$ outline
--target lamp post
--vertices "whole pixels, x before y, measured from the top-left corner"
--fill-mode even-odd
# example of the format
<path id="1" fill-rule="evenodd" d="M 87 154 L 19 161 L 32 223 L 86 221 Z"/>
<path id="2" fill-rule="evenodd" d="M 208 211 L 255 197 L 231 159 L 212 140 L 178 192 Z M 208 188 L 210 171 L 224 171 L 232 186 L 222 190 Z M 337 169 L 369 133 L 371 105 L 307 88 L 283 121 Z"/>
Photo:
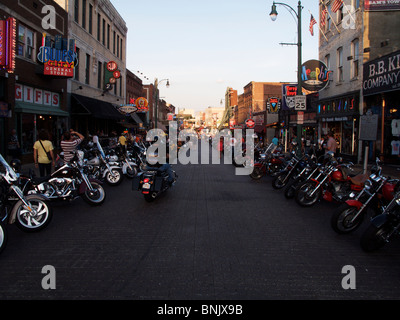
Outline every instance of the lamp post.
<path id="1" fill-rule="evenodd" d="M 154 85 L 155 89 L 155 129 L 157 129 L 158 125 L 158 108 L 159 92 L 158 88 L 159 84 L 163 81 L 167 81 L 166 86 L 168 89 L 170 85 L 169 80 L 170 79 L 163 79 L 159 81 L 156 77 Z"/>
<path id="2" fill-rule="evenodd" d="M 302 72 L 301 74 L 302 68 L 302 25 L 301 27 L 302 19 L 302 8 L 301 1 L 298 1 L 297 13 L 291 6 L 284 3 L 276 2 L 274 0 L 271 10 L 270 16 L 272 21 L 276 21 L 278 14 L 276 9 L 276 5 L 281 5 L 285 7 L 293 12 L 297 18 L 298 35 L 297 48 L 298 46 L 297 73 L 297 95 L 302 95 Z M 301 126 L 297 123 L 297 135 L 300 144 L 301 138 Z"/>

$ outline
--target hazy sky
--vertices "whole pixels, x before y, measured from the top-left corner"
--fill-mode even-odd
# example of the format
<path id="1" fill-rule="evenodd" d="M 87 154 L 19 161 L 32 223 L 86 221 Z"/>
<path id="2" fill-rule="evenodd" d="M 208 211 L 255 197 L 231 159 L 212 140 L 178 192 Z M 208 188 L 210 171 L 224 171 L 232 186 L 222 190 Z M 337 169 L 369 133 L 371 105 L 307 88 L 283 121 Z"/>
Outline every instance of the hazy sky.
<path id="1" fill-rule="evenodd" d="M 297 46 L 282 46 L 278 43 L 297 43 L 297 22 L 283 6 L 278 6 L 278 19 L 274 22 L 269 18 L 273 0 L 204 0 L 200 1 L 166 0 L 139 1 L 135 0 L 110 0 L 128 25 L 127 56 L 127 68 L 136 74 L 141 71 L 149 80 L 144 79 L 144 83 L 154 83 L 155 78 L 170 80 L 170 89 L 165 88 L 165 81 L 160 84 L 160 96 L 176 107 L 203 110 L 209 106 L 221 106 L 220 101 L 224 98 L 227 87 L 238 90 L 238 94 L 243 93 L 243 87 L 252 81 L 265 82 L 297 82 Z M 303 62 L 310 59 L 318 59 L 318 26 L 314 25 L 314 37 L 309 33 L 310 11 L 318 21 L 318 0 L 303 0 L 302 22 Z M 297 0 L 280 1 L 288 4 L 297 11 Z"/>

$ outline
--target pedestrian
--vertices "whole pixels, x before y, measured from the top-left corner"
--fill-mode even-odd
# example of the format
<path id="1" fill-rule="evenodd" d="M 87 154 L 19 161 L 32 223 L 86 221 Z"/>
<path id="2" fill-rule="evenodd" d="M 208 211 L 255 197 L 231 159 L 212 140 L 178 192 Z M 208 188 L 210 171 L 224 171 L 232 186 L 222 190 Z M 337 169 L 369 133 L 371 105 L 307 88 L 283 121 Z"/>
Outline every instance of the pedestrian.
<path id="1" fill-rule="evenodd" d="M 8 153 L 11 157 L 13 159 L 19 159 L 21 155 L 21 149 L 18 138 L 17 133 L 15 129 L 12 129 L 11 133 L 8 140 Z"/>
<path id="2" fill-rule="evenodd" d="M 272 143 L 277 146 L 278 146 L 279 141 L 276 135 L 275 135 L 273 139 L 272 138 Z"/>
<path id="3" fill-rule="evenodd" d="M 49 135 L 46 130 L 42 129 L 39 133 L 38 139 L 33 146 L 35 168 L 39 168 L 40 178 L 51 174 L 52 165 L 55 166 L 55 159 L 53 151 L 54 149 L 53 145 L 51 141 L 49 141 Z"/>
<path id="4" fill-rule="evenodd" d="M 73 131 L 66 131 L 63 135 L 63 141 L 61 141 L 61 147 L 64 153 L 64 162 L 69 163 L 75 155 L 76 150 L 77 148 L 84 139 L 84 136 L 81 134 L 72 130 Z M 74 136 L 77 136 L 77 139 L 74 138 Z"/>
<path id="5" fill-rule="evenodd" d="M 325 148 L 325 153 L 332 152 L 335 154 L 336 154 L 337 149 L 338 145 L 332 134 L 332 132 L 328 132 L 327 137 L 328 138 L 327 141 Z"/>

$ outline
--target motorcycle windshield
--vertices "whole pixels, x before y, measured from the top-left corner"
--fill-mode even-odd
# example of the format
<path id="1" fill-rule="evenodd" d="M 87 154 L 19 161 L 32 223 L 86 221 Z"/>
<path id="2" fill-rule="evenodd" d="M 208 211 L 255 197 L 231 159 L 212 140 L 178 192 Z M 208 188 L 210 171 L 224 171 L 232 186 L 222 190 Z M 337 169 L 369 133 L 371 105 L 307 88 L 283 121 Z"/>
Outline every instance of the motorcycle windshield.
<path id="1" fill-rule="evenodd" d="M 5 160 L 1 154 L 0 155 L 0 162 L 4 167 L 5 168 L 7 173 L 11 178 L 13 180 L 17 180 L 18 178 L 17 174 L 15 172 L 10 166 L 6 160 Z"/>

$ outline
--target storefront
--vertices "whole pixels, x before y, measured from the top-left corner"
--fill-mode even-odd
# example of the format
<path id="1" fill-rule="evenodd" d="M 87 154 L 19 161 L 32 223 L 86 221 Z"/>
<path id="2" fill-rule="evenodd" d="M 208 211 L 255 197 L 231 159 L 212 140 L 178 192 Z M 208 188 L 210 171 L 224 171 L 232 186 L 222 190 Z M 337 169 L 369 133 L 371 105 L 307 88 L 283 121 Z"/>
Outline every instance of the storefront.
<path id="1" fill-rule="evenodd" d="M 360 96 L 359 91 L 349 93 L 349 94 L 318 101 L 316 117 L 319 123 L 318 134 L 319 139 L 324 138 L 328 132 L 332 133 L 338 144 L 340 154 L 344 157 L 349 158 L 355 161 L 357 157 L 358 151 L 359 112 Z"/>
<path id="2" fill-rule="evenodd" d="M 369 111 L 379 116 L 377 140 L 369 143 L 372 150 L 370 153 L 370 161 L 376 157 L 381 157 L 385 163 L 400 164 L 400 75 L 400 50 L 364 64 L 363 92 L 364 98 L 364 113 Z"/>

